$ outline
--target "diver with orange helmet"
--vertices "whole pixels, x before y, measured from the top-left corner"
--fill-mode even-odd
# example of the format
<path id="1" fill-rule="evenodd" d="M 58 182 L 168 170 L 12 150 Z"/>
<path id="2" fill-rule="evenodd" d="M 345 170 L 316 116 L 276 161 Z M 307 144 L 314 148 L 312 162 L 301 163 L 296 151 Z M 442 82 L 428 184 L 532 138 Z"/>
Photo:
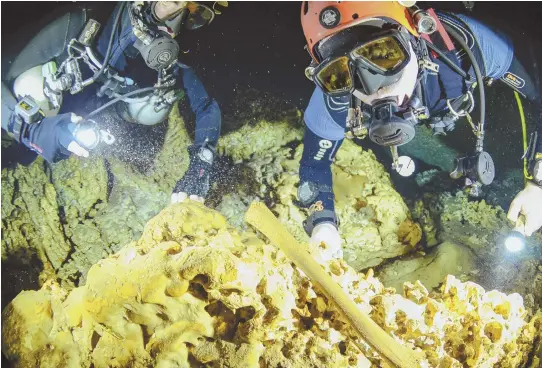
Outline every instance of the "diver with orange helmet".
<path id="1" fill-rule="evenodd" d="M 335 257 L 342 257 L 338 228 L 339 224 L 334 208 L 334 198 L 330 165 L 344 138 L 363 138 L 367 136 L 378 145 L 390 147 L 393 159 L 393 167 L 401 176 L 409 176 L 413 171 L 411 160 L 404 156 L 399 157 L 397 147 L 408 143 L 415 137 L 415 125 L 424 122 L 432 127 L 434 134 L 444 134 L 453 130 L 459 117 L 466 116 L 471 124 L 476 138 L 476 144 L 471 155 L 456 160 L 456 169 L 449 175 L 456 179 L 462 178 L 471 195 L 479 196 L 481 187 L 494 181 L 495 170 L 492 158 L 484 149 L 485 107 L 484 80 L 501 80 L 529 99 L 541 106 L 539 94 L 532 80 L 514 55 L 513 45 L 508 37 L 467 16 L 420 9 L 414 6 L 408 8 L 397 2 L 303 2 L 301 9 L 301 21 L 312 62 L 306 70 L 306 76 L 315 83 L 316 87 L 304 115 L 305 124 L 304 149 L 300 167 L 299 202 L 310 211 L 304 227 L 314 243 L 324 242 L 335 251 Z M 528 181 L 525 189 L 516 196 L 509 211 L 509 218 L 515 222 L 521 212 L 525 217 L 523 232 L 528 236 L 542 226 L 542 107 L 528 152 L 529 159 Z M 476 125 L 470 116 L 477 98 L 480 114 Z"/>

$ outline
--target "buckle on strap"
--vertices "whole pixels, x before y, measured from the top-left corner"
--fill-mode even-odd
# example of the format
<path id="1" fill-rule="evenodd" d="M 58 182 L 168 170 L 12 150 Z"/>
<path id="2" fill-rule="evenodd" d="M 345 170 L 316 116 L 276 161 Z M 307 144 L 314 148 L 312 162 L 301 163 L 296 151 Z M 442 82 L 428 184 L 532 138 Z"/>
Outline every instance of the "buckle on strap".
<path id="1" fill-rule="evenodd" d="M 438 73 L 439 71 L 439 65 L 433 62 L 428 59 L 424 58 L 423 58 L 419 60 L 419 66 L 422 68 L 426 69 L 435 73 Z"/>

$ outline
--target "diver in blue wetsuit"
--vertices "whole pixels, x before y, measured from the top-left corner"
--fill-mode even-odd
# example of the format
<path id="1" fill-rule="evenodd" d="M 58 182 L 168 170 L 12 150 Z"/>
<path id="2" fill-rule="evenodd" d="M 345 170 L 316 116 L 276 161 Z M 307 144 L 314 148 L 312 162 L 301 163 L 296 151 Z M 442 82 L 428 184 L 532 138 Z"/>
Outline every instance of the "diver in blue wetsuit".
<path id="1" fill-rule="evenodd" d="M 221 113 L 217 102 L 210 97 L 192 69 L 178 61 L 179 46 L 174 38 L 180 31 L 196 29 L 210 23 L 214 17 L 214 11 L 205 6 L 194 2 L 123 2 L 119 3 L 101 32 L 99 23 L 89 18 L 86 9 L 78 10 L 64 15 L 42 29 L 13 61 L 11 69 L 2 77 L 2 128 L 16 140 L 42 156 L 51 163 L 67 158 L 71 153 L 88 158 L 89 152 L 106 133 L 77 115 L 87 114 L 87 118 L 103 110 L 106 106 L 89 113 L 89 101 L 98 100 L 100 105 L 112 99 L 107 105 L 115 104 L 116 112 L 127 122 L 145 125 L 154 125 L 166 120 L 172 107 L 184 92 L 196 117 L 196 124 L 194 145 L 189 147 L 190 165 L 186 174 L 175 186 L 171 201 L 176 202 L 188 197 L 203 201 L 209 189 L 210 175 L 221 125 Z M 138 75 L 130 75 L 128 71 L 133 57 L 142 57 L 148 68 L 156 70 L 157 82 L 152 86 L 138 86 L 134 81 Z"/>
<path id="2" fill-rule="evenodd" d="M 458 159 L 456 168 L 450 175 L 456 179 L 463 178 L 472 195 L 479 195 L 481 185 L 489 185 L 494 177 L 495 169 L 490 155 L 484 151 L 484 114 L 485 110 L 484 81 L 501 80 L 532 101 L 540 103 L 540 97 L 534 83 L 514 55 L 513 45 L 508 38 L 474 19 L 460 14 L 436 13 L 431 9 L 426 11 L 415 7 L 408 9 L 396 2 L 304 2 L 301 11 L 302 24 L 312 62 L 306 70 L 307 77 L 316 83 L 316 87 L 305 113 L 304 151 L 301 159 L 298 201 L 310 211 L 304 227 L 314 243 L 324 242 L 335 251 L 337 258 L 342 255 L 338 230 L 339 223 L 335 213 L 331 170 L 330 166 L 345 137 L 369 137 L 374 143 L 391 148 L 395 168 L 403 177 L 412 174 L 412 161 L 407 157 L 398 157 L 397 147 L 406 144 L 415 137 L 415 125 L 425 122 L 432 127 L 434 134 L 445 134 L 453 129 L 458 118 L 464 116 L 470 117 L 476 96 L 480 103 L 480 116 L 477 126 L 472 123 L 477 142 L 471 155 Z M 519 193 L 510 208 L 509 218 L 515 222 L 521 212 L 525 217 L 522 232 L 528 236 L 542 226 L 542 116 L 538 116 L 534 133 L 531 140 L 528 181 L 525 189 Z"/>

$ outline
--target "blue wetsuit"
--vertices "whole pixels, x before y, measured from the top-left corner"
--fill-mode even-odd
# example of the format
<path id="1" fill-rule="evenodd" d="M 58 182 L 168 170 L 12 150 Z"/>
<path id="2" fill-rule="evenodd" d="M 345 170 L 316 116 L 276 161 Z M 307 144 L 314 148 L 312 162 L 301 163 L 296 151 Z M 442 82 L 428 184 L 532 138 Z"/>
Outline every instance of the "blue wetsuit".
<path id="1" fill-rule="evenodd" d="M 304 115 L 306 126 L 304 138 L 304 148 L 299 172 L 300 184 L 311 182 L 313 188 L 318 188 L 318 195 L 307 206 L 319 202 L 318 211 L 311 211 L 308 228 L 326 222 L 336 223 L 334 212 L 334 196 L 331 190 L 325 190 L 332 187 L 331 163 L 342 143 L 345 135 L 347 111 L 349 107 L 349 97 L 333 98 L 327 96 L 316 86 Z M 454 28 L 465 40 L 473 52 L 481 69 L 483 76 L 501 80 L 514 87 L 506 77 L 513 71 L 527 81 L 519 90 L 530 99 L 537 98 L 533 83 L 519 63 L 515 60 L 513 46 L 509 38 L 491 29 L 478 21 L 463 15 L 439 14 L 440 20 Z M 460 97 L 468 91 L 467 82 L 442 61 L 430 55 L 432 61 L 439 65 L 439 74 L 428 74 L 421 84 L 424 102 L 432 116 L 447 113 L 446 100 Z M 443 52 L 459 66 L 466 53 L 460 49 Z M 472 66 L 468 73 L 474 77 Z"/>

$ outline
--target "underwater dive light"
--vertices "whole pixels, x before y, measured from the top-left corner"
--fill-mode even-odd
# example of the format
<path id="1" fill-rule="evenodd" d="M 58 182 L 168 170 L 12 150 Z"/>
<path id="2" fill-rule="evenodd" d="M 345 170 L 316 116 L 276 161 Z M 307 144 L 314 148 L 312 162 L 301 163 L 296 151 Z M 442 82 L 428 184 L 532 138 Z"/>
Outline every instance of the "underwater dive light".
<path id="1" fill-rule="evenodd" d="M 98 141 L 98 136 L 93 128 L 85 128 L 81 129 L 76 132 L 76 138 L 78 142 L 79 143 L 83 146 L 89 149 L 93 148 L 97 145 Z"/>
<path id="2" fill-rule="evenodd" d="M 77 143 L 78 143 L 85 148 L 91 150 L 95 148 L 102 141 L 109 145 L 115 142 L 115 137 L 109 133 L 103 130 L 99 130 L 97 123 L 93 120 L 87 120 L 77 125 L 73 134 Z"/>
<path id="3" fill-rule="evenodd" d="M 505 239 L 504 243 L 507 250 L 512 253 L 516 253 L 524 249 L 526 241 L 525 235 L 517 228 L 514 229 L 514 230 L 509 233 Z"/>

